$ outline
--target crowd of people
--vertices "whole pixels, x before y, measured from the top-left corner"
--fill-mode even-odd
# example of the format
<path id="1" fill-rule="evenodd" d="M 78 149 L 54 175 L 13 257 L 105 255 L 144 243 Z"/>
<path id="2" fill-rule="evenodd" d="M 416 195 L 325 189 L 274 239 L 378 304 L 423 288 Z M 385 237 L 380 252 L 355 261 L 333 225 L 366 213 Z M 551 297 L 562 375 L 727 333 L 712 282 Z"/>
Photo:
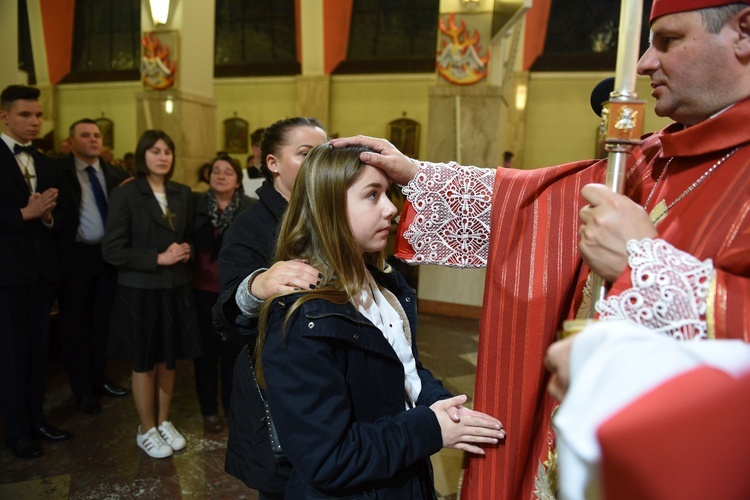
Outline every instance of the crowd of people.
<path id="1" fill-rule="evenodd" d="M 55 442 L 70 439 L 70 433 L 48 424 L 42 412 L 49 343 L 50 309 L 57 302 L 60 355 L 79 411 L 95 415 L 103 410 L 99 397 L 126 397 L 131 391 L 112 383 L 107 374 L 107 358 L 123 358 L 132 362 L 132 392 L 139 418 L 135 441 L 151 457 L 165 457 L 187 446 L 184 437 L 168 419 L 177 359 L 194 359 L 196 392 L 207 433 L 224 429 L 218 409 L 219 387 L 224 414 L 228 416 L 234 362 L 241 345 L 221 341 L 213 328 L 212 309 L 219 292 L 217 259 L 224 233 L 234 219 L 254 202 L 242 190 L 243 171 L 235 159 L 221 153 L 209 163 L 208 190 L 199 194 L 169 179 L 174 171 L 175 145 L 164 131 L 148 130 L 139 139 L 130 172 L 107 161 L 99 127 L 93 119 L 80 119 L 71 125 L 65 142 L 69 153 L 56 157 L 44 156 L 31 145 L 41 127 L 40 90 L 13 84 L 2 92 L 0 111 L 3 121 L 3 203 L 2 212 L 4 280 L 2 284 L 2 346 L 4 386 L 2 408 L 6 443 L 18 457 L 31 459 L 44 455 L 40 440 Z"/>
<path id="2" fill-rule="evenodd" d="M 253 161 L 259 157 L 263 179 L 252 201 L 243 192 L 243 169 L 223 153 L 207 164 L 204 194 L 169 180 L 174 167 L 174 144 L 165 133 L 151 129 L 141 136 L 134 158 L 135 180 L 122 178 L 98 156 L 96 123 L 83 119 L 72 126 L 67 185 L 57 179 L 64 173 L 28 147 L 40 124 L 39 90 L 17 85 L 3 90 L 0 115 L 6 128 L 0 150 L 3 169 L 0 259 L 10 270 L 0 278 L 2 401 L 6 440 L 18 457 L 41 456 L 38 440 L 59 441 L 71 436 L 47 423 L 42 412 L 49 309 L 59 282 L 63 334 L 91 347 L 91 360 L 104 348 L 89 337 L 109 323 L 109 356 L 125 356 L 133 362 L 133 394 L 138 412 L 137 443 L 151 457 L 167 457 L 187 444 L 169 417 L 176 359 L 195 359 L 196 389 L 206 430 L 219 431 L 218 392 L 230 426 L 225 469 L 266 498 L 435 498 L 429 456 L 445 446 L 470 452 L 461 498 L 585 498 L 603 478 L 612 484 L 626 484 L 615 474 L 600 476 L 590 461 L 576 471 L 574 455 L 584 441 L 567 423 L 580 424 L 591 407 L 586 392 L 615 394 L 616 411 L 685 366 L 662 371 L 624 389 L 609 387 L 606 375 L 587 376 L 589 353 L 606 343 L 611 349 L 596 356 L 616 360 L 626 348 L 600 339 L 659 336 L 659 342 L 635 344 L 631 355 L 664 350 L 651 364 L 662 368 L 693 350 L 709 365 L 741 377 L 750 367 L 748 293 L 750 158 L 748 127 L 738 126 L 750 116 L 750 4 L 723 0 L 661 0 L 652 4 L 650 45 L 638 63 L 638 72 L 650 78 L 658 115 L 670 117 L 675 123 L 644 137 L 629 155 L 624 194 L 605 189 L 606 161 L 586 161 L 535 170 L 481 168 L 408 159 L 386 140 L 361 136 L 330 140 L 321 123 L 312 118 L 287 118 L 264 128 Z M 396 209 L 386 194 L 392 181 L 402 185 L 407 200 L 400 218 L 398 257 L 413 263 L 488 268 L 479 349 L 474 409 L 465 408 L 466 395 L 453 396 L 420 362 L 416 346 L 416 295 L 383 256 Z M 81 409 L 97 410 L 96 393 L 120 396 L 123 390 L 108 382 L 102 363 L 76 362 L 89 369 L 70 378 Z M 84 288 L 109 304 L 111 319 L 77 313 L 76 290 Z M 563 321 L 592 315 L 600 322 L 576 338 L 555 342 Z M 721 491 L 740 499 L 750 488 L 741 467 L 726 472 Z M 591 305 L 589 280 L 594 273 L 610 283 L 607 297 Z M 681 481 L 699 496 L 711 496 L 713 482 L 697 474 Z M 60 254 L 73 263 L 61 275 L 52 243 L 57 239 L 70 248 Z M 747 439 L 715 435 L 738 458 Z M 677 341 L 701 341 L 738 338 L 742 343 L 695 342 L 695 349 L 676 349 Z M 715 414 L 718 428 L 739 429 L 745 423 Z M 84 269 L 88 252 L 101 253 L 94 270 Z M 737 401 L 747 377 L 721 400 Z M 724 366 L 713 360 L 742 351 Z M 556 430 L 560 430 L 560 472 L 559 482 Z M 617 365 L 597 363 L 605 375 Z M 584 438 L 598 444 L 590 428 Z"/>

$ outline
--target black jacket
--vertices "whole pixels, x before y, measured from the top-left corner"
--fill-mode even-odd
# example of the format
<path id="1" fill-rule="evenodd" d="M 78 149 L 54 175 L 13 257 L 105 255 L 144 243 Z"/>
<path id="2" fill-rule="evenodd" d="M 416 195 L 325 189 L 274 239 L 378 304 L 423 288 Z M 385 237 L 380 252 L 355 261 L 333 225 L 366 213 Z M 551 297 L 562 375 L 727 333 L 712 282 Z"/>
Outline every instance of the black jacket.
<path id="1" fill-rule="evenodd" d="M 442 449 L 442 437 L 437 418 L 429 405 L 452 396 L 419 361 L 416 343 L 416 294 L 396 271 L 387 274 L 372 272 L 375 279 L 397 297 L 408 317 L 412 335 L 412 349 L 423 386 L 415 408 L 406 411 L 403 365 L 383 333 L 349 303 L 340 305 L 321 299 L 314 299 L 303 304 L 291 315 L 282 334 L 288 310 L 297 296 L 287 296 L 274 301 L 269 317 L 269 326 L 262 356 L 269 405 L 282 446 L 294 467 L 286 491 L 286 499 L 325 498 L 429 499 L 435 496 L 429 456 Z"/>
<path id="2" fill-rule="evenodd" d="M 20 209 L 28 204 L 30 193 L 14 155 L 7 146 L 4 141 L 0 140 L 0 269 L 0 286 L 18 286 L 31 284 L 39 280 L 54 283 L 59 281 L 59 269 L 57 256 L 54 248 L 53 235 L 61 225 L 65 224 L 65 212 L 58 206 L 52 213 L 54 221 L 53 228 L 46 227 L 39 218 L 23 221 Z M 37 152 L 33 156 L 36 173 L 37 192 L 41 193 L 51 187 L 58 187 L 57 175 L 48 158 Z"/>
<path id="3" fill-rule="evenodd" d="M 72 153 L 56 160 L 56 166 L 59 179 L 59 192 L 58 203 L 69 216 L 65 219 L 65 223 L 55 235 L 56 247 L 61 265 L 65 267 L 71 255 L 80 222 L 79 216 L 82 196 L 81 186 L 75 168 L 75 159 Z M 114 189 L 131 176 L 126 170 L 109 164 L 100 158 L 99 163 L 103 172 L 106 184 L 105 189 L 109 198 Z"/>
<path id="4" fill-rule="evenodd" d="M 102 252 L 105 261 L 118 268 L 118 284 L 130 287 L 150 289 L 166 289 L 189 284 L 192 278 L 192 272 L 188 263 L 179 263 L 169 266 L 157 266 L 157 254 L 163 252 L 173 243 L 189 242 L 192 234 L 192 197 L 190 188 L 184 185 L 168 181 L 165 187 L 168 208 L 175 214 L 172 229 L 145 177 L 139 177 L 113 190 L 109 202 L 109 207 Z"/>
<path id="5" fill-rule="evenodd" d="M 238 217 L 226 232 L 219 256 L 219 276 L 221 287 L 221 293 L 213 312 L 217 330 L 221 334 L 233 333 L 248 337 L 248 341 L 252 341 L 257 332 L 257 320 L 245 318 L 240 312 L 235 300 L 235 294 L 240 283 L 250 274 L 260 268 L 269 267 L 272 263 L 280 222 L 286 209 L 287 202 L 273 187 L 271 182 L 265 181 L 257 191 L 260 200 L 251 206 Z"/>
<path id="6" fill-rule="evenodd" d="M 238 216 L 226 232 L 218 260 L 221 293 L 213 312 L 217 330 L 225 334 L 230 333 L 241 336 L 250 346 L 241 351 L 235 365 L 234 373 L 229 437 L 226 456 L 225 469 L 228 473 L 240 479 L 248 486 L 254 489 L 267 492 L 283 492 L 291 471 L 291 466 L 288 461 L 277 462 L 272 454 L 263 418 L 264 407 L 251 376 L 249 358 L 254 352 L 255 339 L 257 335 L 257 320 L 244 317 L 236 306 L 235 295 L 239 284 L 251 273 L 260 268 L 269 267 L 272 263 L 279 225 L 287 205 L 286 201 L 273 187 L 272 183 L 265 181 L 257 191 L 260 199 Z"/>
<path id="7" fill-rule="evenodd" d="M 192 242 L 193 246 L 196 250 L 210 249 L 213 255 L 217 256 L 222 244 L 224 235 L 220 234 L 217 238 L 214 234 L 214 230 L 208 210 L 208 192 L 193 193 L 194 216 Z M 240 201 L 235 220 L 243 212 L 248 208 L 258 202 L 240 193 Z"/>

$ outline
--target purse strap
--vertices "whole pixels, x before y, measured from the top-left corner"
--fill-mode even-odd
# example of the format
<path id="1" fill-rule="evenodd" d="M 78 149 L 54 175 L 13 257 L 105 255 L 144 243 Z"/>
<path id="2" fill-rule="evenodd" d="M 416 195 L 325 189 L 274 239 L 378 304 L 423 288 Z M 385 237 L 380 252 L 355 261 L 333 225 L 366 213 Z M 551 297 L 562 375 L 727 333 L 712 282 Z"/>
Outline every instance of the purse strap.
<path id="1" fill-rule="evenodd" d="M 252 376 L 253 381 L 261 399 L 266 406 L 267 402 L 260 387 L 256 377 L 253 356 L 249 347 L 249 345 L 247 349 L 248 355 L 248 359 Z"/>

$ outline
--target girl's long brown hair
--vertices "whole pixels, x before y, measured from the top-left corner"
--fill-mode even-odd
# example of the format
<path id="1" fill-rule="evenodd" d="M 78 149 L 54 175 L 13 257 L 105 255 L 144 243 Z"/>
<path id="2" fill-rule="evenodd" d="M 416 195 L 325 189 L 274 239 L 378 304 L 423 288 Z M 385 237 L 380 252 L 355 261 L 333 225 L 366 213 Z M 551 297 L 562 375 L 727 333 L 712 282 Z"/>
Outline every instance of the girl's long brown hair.
<path id="1" fill-rule="evenodd" d="M 266 300 L 260 311 L 258 337 L 256 343 L 256 376 L 261 387 L 265 386 L 262 370 L 261 355 L 266 336 L 267 322 L 271 304 L 279 297 L 293 293 L 302 295 L 289 308 L 282 327 L 283 332 L 289 319 L 296 309 L 309 300 L 320 298 L 339 304 L 345 304 L 364 287 L 367 276 L 365 264 L 371 264 L 380 271 L 389 272 L 391 267 L 385 262 L 385 250 L 375 253 L 362 254 L 349 226 L 347 211 L 347 190 L 363 172 L 363 165 L 359 158 L 361 152 L 368 151 L 366 147 L 356 146 L 333 148 L 327 143 L 313 148 L 306 157 L 295 180 L 288 207 L 281 224 L 274 262 L 303 259 L 322 274 L 320 285 L 314 289 L 278 294 Z"/>

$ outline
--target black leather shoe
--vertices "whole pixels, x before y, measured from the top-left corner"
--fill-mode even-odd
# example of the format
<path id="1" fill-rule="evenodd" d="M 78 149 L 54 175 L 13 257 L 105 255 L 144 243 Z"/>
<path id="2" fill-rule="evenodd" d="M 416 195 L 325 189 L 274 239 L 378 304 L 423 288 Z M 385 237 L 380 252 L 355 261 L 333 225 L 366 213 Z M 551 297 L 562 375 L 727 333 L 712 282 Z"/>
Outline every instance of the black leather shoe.
<path id="1" fill-rule="evenodd" d="M 43 440 L 51 442 L 58 442 L 70 439 L 73 436 L 69 432 L 52 427 L 48 425 L 43 425 L 32 430 L 32 434 L 36 437 Z"/>
<path id="2" fill-rule="evenodd" d="M 17 457 L 27 459 L 32 459 L 41 457 L 44 453 L 43 449 L 37 441 L 33 439 L 20 439 L 14 443 L 8 443 L 9 447 Z"/>
<path id="3" fill-rule="evenodd" d="M 101 394 L 111 397 L 126 397 L 130 392 L 126 389 L 118 386 L 108 382 L 96 387 L 96 391 Z"/>
<path id="4" fill-rule="evenodd" d="M 79 410 L 85 413 L 92 414 L 99 414 L 102 410 L 100 402 L 92 395 L 89 395 L 77 398 L 77 406 Z"/>
<path id="5" fill-rule="evenodd" d="M 217 414 L 212 415 L 203 415 L 204 428 L 205 432 L 210 433 L 220 433 L 223 429 L 223 425 L 220 418 Z"/>

